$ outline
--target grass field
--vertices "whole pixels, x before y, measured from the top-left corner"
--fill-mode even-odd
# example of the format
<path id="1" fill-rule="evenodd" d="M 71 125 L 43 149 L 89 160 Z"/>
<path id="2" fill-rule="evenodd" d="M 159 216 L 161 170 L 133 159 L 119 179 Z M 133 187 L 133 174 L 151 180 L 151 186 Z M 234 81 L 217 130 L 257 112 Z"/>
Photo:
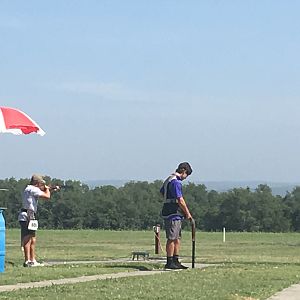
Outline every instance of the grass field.
<path id="1" fill-rule="evenodd" d="M 300 283 L 300 234 L 294 233 L 227 233 L 225 244 L 222 240 L 222 233 L 206 233 L 198 232 L 196 238 L 196 249 L 197 263 L 217 264 L 204 270 L 196 269 L 190 269 L 186 271 L 170 272 L 152 276 L 115 279 L 33 289 L 0 293 L 0 299 L 87 299 L 153 299 L 265 299 L 280 290 L 294 283 Z M 48 230 L 39 230 L 37 250 L 39 259 L 43 261 L 105 260 L 131 257 L 131 251 L 138 250 L 148 250 L 151 257 L 155 257 L 154 252 L 154 233 L 150 231 L 112 231 L 74 230 L 70 231 Z M 145 263 L 141 261 L 134 263 L 73 264 L 30 269 L 22 267 L 23 258 L 20 249 L 19 230 L 7 230 L 6 249 L 6 271 L 0 275 L 0 285 L 61 278 L 129 271 L 140 269 L 159 269 L 163 265 L 156 263 Z M 182 256 L 183 262 L 191 262 L 191 232 L 183 232 Z M 165 243 L 164 235 L 161 242 Z"/>

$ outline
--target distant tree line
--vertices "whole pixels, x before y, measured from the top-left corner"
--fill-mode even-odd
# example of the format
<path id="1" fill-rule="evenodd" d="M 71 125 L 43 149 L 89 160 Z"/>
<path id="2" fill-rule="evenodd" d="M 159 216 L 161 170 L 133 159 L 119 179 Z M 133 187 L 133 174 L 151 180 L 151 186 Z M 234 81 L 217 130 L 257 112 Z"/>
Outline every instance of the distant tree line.
<path id="1" fill-rule="evenodd" d="M 147 182 L 128 182 L 123 187 L 105 186 L 90 188 L 79 181 L 70 180 L 66 181 L 48 177 L 47 182 L 64 187 L 58 192 L 53 192 L 50 200 L 39 200 L 38 214 L 39 226 L 43 228 L 54 229 L 103 229 L 118 230 L 131 229 L 136 230 L 152 228 L 155 224 L 164 224 L 160 215 L 163 200 L 159 192 L 163 181 Z M 182 186 L 185 198 L 196 222 L 197 228 L 203 231 L 221 231 L 224 226 L 227 231 L 254 231 L 275 232 L 300 231 L 300 187 L 296 187 L 293 191 L 287 192 L 285 196 L 274 196 L 269 186 L 260 184 L 254 191 L 247 188 L 235 188 L 226 192 L 208 191 L 204 185 L 200 184 L 189 183 Z M 22 204 L 21 195 L 30 179 L 10 179 L 0 180 L 0 189 L 5 187 L 9 191 L 0 191 L 0 206 L 8 208 L 4 212 L 7 228 L 18 227 L 17 216 Z"/>

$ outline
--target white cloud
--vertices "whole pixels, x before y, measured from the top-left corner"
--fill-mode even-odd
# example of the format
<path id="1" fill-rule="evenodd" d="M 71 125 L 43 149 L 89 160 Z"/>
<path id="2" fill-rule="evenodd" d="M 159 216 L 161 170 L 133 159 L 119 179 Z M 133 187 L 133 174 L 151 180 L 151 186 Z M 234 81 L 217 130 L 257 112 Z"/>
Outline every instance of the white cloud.
<path id="1" fill-rule="evenodd" d="M 187 103 L 191 105 L 195 105 L 209 99 L 183 91 L 170 91 L 166 90 L 142 89 L 128 87 L 118 83 L 108 82 L 97 82 L 89 81 L 91 82 L 75 81 L 66 81 L 59 83 L 50 83 L 42 84 L 42 86 L 52 90 L 68 93 L 94 96 L 101 98 L 105 101 L 115 102 L 140 103 L 144 103 L 158 105 L 168 105 L 172 102 L 172 105 L 177 107 L 186 106 Z"/>
<path id="2" fill-rule="evenodd" d="M 113 83 L 108 83 L 82 82 L 65 82 L 59 85 L 58 84 L 58 89 L 69 92 L 76 93 L 89 94 L 106 98 L 110 98 L 115 99 L 120 97 L 124 97 L 124 95 L 132 94 L 126 89 L 120 85 Z"/>
<path id="3" fill-rule="evenodd" d="M 66 82 L 50 84 L 45 84 L 46 87 L 52 89 L 59 91 L 76 94 L 83 94 L 95 96 L 100 97 L 104 100 L 108 101 L 135 102 L 151 102 L 159 100 L 157 97 L 153 97 L 153 93 L 146 91 L 136 89 L 132 89 L 123 85 L 117 83 L 101 82 L 81 82 L 69 81 L 71 82 Z"/>

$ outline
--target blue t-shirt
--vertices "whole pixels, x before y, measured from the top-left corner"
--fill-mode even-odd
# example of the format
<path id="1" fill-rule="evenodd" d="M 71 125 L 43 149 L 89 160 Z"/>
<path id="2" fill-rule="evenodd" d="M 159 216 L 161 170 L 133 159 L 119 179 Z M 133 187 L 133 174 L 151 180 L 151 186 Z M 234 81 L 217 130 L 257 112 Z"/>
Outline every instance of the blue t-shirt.
<path id="1" fill-rule="evenodd" d="M 176 176 L 176 178 L 175 178 L 168 183 L 167 188 L 167 199 L 177 199 L 183 196 L 182 193 L 182 182 L 180 178 L 181 177 Z M 174 215 L 170 217 L 169 218 L 169 219 L 174 220 L 179 220 L 183 219 L 183 217 L 179 215 Z M 165 192 L 164 188 L 164 185 L 163 185 L 160 190 L 160 192 L 163 196 Z"/>

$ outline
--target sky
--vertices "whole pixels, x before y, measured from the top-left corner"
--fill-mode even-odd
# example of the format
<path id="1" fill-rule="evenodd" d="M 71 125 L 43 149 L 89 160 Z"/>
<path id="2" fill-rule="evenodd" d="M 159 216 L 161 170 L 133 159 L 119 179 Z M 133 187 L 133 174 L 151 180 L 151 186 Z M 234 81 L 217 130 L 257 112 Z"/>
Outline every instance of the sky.
<path id="1" fill-rule="evenodd" d="M 33 118 L 47 134 L 42 137 L 35 134 L 23 136 L 0 134 L 0 178 L 28 178 L 34 173 L 44 174 L 53 178 L 81 180 L 110 179 L 144 181 L 161 180 L 174 171 L 180 162 L 188 161 L 194 169 L 189 181 L 247 181 L 300 182 L 300 84 L 300 34 L 300 1 L 234 0 L 219 1 L 177 0 L 86 0 L 43 0 L 0 0 L 0 105 L 21 109 Z"/>

